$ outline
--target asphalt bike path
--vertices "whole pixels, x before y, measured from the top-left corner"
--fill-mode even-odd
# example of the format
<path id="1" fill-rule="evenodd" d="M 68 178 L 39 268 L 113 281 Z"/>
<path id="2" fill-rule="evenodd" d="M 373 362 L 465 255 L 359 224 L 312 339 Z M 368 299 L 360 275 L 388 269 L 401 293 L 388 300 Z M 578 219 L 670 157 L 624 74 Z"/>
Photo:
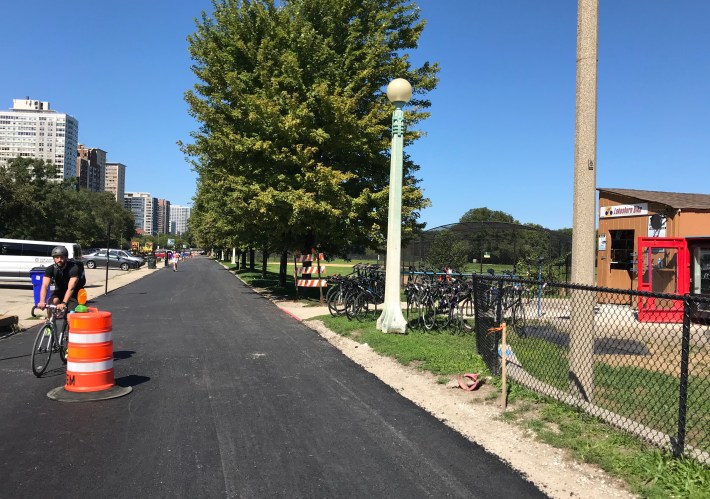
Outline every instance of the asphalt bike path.
<path id="1" fill-rule="evenodd" d="M 56 497 L 419 497 L 546 497 L 504 462 L 458 434 L 348 359 L 319 335 L 247 287 L 220 264 L 205 258 L 194 258 L 178 265 L 178 272 L 165 268 L 96 300 L 94 305 L 113 314 L 114 369 L 118 385 L 134 387 L 128 396 L 99 402 L 64 403 L 50 400 L 45 393 L 64 384 L 65 369 L 54 356 L 47 372 L 40 380 L 31 375 L 29 355 L 37 326 L 0 342 L 0 498 L 36 497 L 40 494 Z"/>

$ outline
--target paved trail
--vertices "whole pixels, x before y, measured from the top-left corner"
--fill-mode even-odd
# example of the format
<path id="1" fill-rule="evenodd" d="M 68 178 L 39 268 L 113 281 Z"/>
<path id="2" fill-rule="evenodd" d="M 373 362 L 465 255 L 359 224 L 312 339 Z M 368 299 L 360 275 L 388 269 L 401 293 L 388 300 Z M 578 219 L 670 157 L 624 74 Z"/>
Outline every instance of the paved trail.
<path id="1" fill-rule="evenodd" d="M 120 384 L 133 386 L 133 393 L 115 400 L 73 404 L 51 401 L 45 393 L 64 382 L 64 370 L 54 358 L 49 376 L 36 380 L 29 371 L 29 352 L 35 328 L 0 341 L 0 497 L 23 498 L 49 494 L 58 497 L 545 497 L 541 492 L 504 463 L 449 428 L 363 370 L 314 332 L 247 288 L 220 265 L 203 257 L 181 263 L 178 273 L 165 268 L 97 300 L 96 305 L 113 313 L 115 373 Z"/>

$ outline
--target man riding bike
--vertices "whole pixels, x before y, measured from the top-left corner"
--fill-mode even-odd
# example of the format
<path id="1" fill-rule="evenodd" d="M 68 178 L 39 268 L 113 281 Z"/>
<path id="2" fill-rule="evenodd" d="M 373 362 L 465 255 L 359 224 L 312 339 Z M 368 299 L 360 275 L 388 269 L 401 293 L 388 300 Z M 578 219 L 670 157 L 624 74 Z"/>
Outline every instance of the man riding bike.
<path id="1" fill-rule="evenodd" d="M 78 305 L 77 294 L 80 288 L 79 284 L 79 280 L 81 276 L 81 269 L 79 265 L 72 261 L 68 261 L 68 251 L 66 247 L 62 246 L 56 246 L 51 253 L 55 264 L 46 267 L 43 279 L 39 302 L 36 306 L 41 309 L 45 309 L 47 302 L 46 297 L 49 286 L 53 277 L 55 282 L 55 288 L 49 299 L 49 303 L 57 305 L 58 311 L 73 310 Z"/>

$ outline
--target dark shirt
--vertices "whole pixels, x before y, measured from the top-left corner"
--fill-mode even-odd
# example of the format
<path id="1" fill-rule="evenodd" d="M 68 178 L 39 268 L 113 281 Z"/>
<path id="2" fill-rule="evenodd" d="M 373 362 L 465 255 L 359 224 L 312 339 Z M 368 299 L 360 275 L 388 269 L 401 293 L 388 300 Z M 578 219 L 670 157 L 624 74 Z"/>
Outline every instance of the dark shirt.
<path id="1" fill-rule="evenodd" d="M 63 300 L 64 297 L 68 288 L 69 280 L 73 277 L 80 278 L 80 270 L 78 265 L 71 261 L 67 261 L 63 269 L 54 264 L 46 267 L 44 276 L 47 277 L 54 278 L 55 290 L 53 294 Z M 71 297 L 76 298 L 80 287 L 76 284 Z"/>

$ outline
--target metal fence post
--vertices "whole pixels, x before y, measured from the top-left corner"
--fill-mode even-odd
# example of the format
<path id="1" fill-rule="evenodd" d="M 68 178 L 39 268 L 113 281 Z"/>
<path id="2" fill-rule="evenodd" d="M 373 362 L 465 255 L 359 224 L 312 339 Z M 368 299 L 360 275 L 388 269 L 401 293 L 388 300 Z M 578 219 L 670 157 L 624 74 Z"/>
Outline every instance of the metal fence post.
<path id="1" fill-rule="evenodd" d="M 689 355 L 690 333 L 690 296 L 686 294 L 683 301 L 684 305 L 682 336 L 679 395 L 678 420 L 678 426 L 677 435 L 673 450 L 675 457 L 682 457 L 684 450 L 686 433 L 687 411 L 688 382 L 689 372 Z"/>

